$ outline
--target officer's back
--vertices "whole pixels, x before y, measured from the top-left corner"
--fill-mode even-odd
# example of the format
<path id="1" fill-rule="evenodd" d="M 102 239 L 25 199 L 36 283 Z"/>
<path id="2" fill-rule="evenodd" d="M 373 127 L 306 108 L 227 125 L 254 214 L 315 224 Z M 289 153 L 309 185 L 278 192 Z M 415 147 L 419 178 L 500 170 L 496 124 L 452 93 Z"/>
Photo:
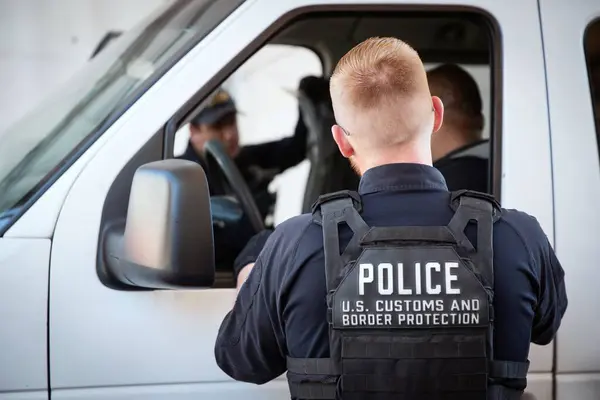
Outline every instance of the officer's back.
<path id="1" fill-rule="evenodd" d="M 332 78 L 332 98 L 338 124 L 331 129 L 341 152 L 362 175 L 358 196 L 341 193 L 323 198 L 311 215 L 302 215 L 280 224 L 270 237 L 238 295 L 237 301 L 221 326 L 215 349 L 218 366 L 235 379 L 262 384 L 287 371 L 292 398 L 393 399 L 518 399 L 523 390 L 528 366 L 527 358 L 531 341 L 543 345 L 552 341 L 567 306 L 562 269 L 536 219 L 518 211 L 501 209 L 485 194 L 448 192 L 442 174 L 432 166 L 427 136 L 439 129 L 444 114 L 440 99 L 429 95 L 424 69 L 416 53 L 398 39 L 371 39 L 357 46 L 340 61 Z"/>
<path id="2" fill-rule="evenodd" d="M 494 224 L 494 255 L 496 332 L 495 343 L 496 357 L 507 360 L 527 360 L 530 340 L 541 345 L 549 343 L 557 329 L 566 305 L 562 283 L 562 270 L 539 224 L 533 217 L 515 210 L 503 210 L 501 219 Z M 280 232 L 286 243 L 298 245 L 294 264 L 302 267 L 275 275 L 289 284 L 289 289 L 281 292 L 285 299 L 285 337 L 290 355 L 297 357 L 323 357 L 328 352 L 327 325 L 322 304 L 311 299 L 324 299 L 326 295 L 324 267 L 323 236 L 319 225 L 312 223 L 311 216 L 304 215 L 285 223 Z M 450 204 L 450 196 L 441 173 L 430 166 L 414 164 L 392 164 L 368 170 L 363 177 L 359 188 L 362 204 L 361 216 L 369 226 L 447 226 L 454 214 Z M 345 224 L 340 230 L 341 250 L 347 245 L 353 233 Z M 472 224 L 465 230 L 469 240 L 476 243 L 476 225 Z M 402 184 L 394 187 L 400 175 Z"/>

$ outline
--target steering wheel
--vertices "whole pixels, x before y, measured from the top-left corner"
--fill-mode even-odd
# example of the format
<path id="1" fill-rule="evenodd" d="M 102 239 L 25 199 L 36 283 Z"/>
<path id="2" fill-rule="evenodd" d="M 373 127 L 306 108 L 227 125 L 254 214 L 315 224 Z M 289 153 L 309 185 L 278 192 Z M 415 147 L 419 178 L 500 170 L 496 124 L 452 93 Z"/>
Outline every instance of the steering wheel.
<path id="1" fill-rule="evenodd" d="M 236 165 L 227 153 L 222 143 L 217 140 L 208 140 L 204 147 L 205 153 L 213 158 L 216 162 L 225 178 L 228 182 L 237 198 L 240 202 L 243 209 L 253 229 L 258 233 L 265 229 L 265 225 L 258 207 L 247 184 Z"/>

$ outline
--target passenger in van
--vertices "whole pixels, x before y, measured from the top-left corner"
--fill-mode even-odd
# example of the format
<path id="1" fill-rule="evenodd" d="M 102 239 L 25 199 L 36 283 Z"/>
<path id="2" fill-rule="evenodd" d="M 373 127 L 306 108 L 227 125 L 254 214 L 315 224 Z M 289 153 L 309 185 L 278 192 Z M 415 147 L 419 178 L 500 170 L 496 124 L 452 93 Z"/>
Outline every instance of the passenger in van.
<path id="1" fill-rule="evenodd" d="M 433 135 L 431 140 L 433 161 L 433 166 L 441 172 L 445 179 L 449 190 L 457 190 L 466 189 L 484 192 L 488 192 L 488 177 L 489 141 L 482 139 L 482 132 L 484 125 L 484 118 L 482 112 L 482 101 L 478 86 L 469 73 L 457 65 L 451 64 L 444 64 L 428 71 L 427 76 L 431 95 L 440 97 L 444 105 L 444 123 L 440 130 Z"/>
<path id="2" fill-rule="evenodd" d="M 530 344 L 548 345 L 555 336 L 567 307 L 563 269 L 536 218 L 520 211 L 504 209 L 488 194 L 450 192 L 441 173 L 433 167 L 430 140 L 443 124 L 444 107 L 439 97 L 430 94 L 424 67 L 416 51 L 396 38 L 371 38 L 359 44 L 342 57 L 332 74 L 330 91 L 337 124 L 331 129 L 341 154 L 350 160 L 361 176 L 358 192 L 338 192 L 320 198 L 310 214 L 299 215 L 278 225 L 255 260 L 249 260 L 247 280 L 241 285 L 234 305 L 221 324 L 215 345 L 216 363 L 233 379 L 262 385 L 286 372 L 292 399 L 342 399 L 519 398 L 525 388 Z"/>

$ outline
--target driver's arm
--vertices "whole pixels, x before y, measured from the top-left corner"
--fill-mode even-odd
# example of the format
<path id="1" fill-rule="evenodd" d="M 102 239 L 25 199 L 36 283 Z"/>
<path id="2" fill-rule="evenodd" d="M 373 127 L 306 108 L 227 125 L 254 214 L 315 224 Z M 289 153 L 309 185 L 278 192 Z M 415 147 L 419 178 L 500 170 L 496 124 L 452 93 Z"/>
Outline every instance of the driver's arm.
<path id="1" fill-rule="evenodd" d="M 235 161 L 240 170 L 244 170 L 253 165 L 266 169 L 275 169 L 281 172 L 298 164 L 306 158 L 307 140 L 307 129 L 304 123 L 302 115 L 299 110 L 299 116 L 294 135 L 280 140 L 255 145 L 245 146 L 241 148 L 239 154 L 236 156 Z"/>

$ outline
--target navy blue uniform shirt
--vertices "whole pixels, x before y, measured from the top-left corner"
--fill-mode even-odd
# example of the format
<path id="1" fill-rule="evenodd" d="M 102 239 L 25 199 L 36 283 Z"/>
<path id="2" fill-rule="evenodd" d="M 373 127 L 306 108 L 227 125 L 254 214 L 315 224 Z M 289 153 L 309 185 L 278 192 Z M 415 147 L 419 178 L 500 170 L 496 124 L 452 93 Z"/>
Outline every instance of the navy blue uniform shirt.
<path id="1" fill-rule="evenodd" d="M 246 282 L 241 288 L 233 309 L 225 318 L 220 328 L 215 346 L 216 361 L 223 371 L 236 380 L 260 384 L 270 381 L 286 371 L 286 356 L 301 358 L 329 357 L 329 347 L 322 228 L 313 222 L 311 215 L 303 214 L 280 224 L 268 240 Z M 494 352 L 497 359 L 512 361 L 526 361 L 531 342 L 542 345 L 549 343 L 554 337 L 567 306 L 563 269 L 536 219 L 520 211 L 503 209 L 502 218 L 494 224 L 495 322 Z M 359 188 L 363 204 L 362 218 L 371 226 L 413 225 L 430 226 L 447 225 L 454 213 L 450 206 L 450 193 L 440 172 L 433 167 L 414 164 L 391 164 L 370 169 L 362 177 Z M 345 225 L 340 231 L 342 249 L 353 234 Z M 475 226 L 468 226 L 466 233 L 471 241 L 475 241 Z"/>
<path id="2" fill-rule="evenodd" d="M 452 191 L 463 190 L 471 190 L 486 193 L 489 191 L 488 173 L 490 140 L 482 140 L 468 144 L 452 151 L 440 159 L 435 162 L 433 166 L 441 172 L 445 180 L 448 189 Z"/>

